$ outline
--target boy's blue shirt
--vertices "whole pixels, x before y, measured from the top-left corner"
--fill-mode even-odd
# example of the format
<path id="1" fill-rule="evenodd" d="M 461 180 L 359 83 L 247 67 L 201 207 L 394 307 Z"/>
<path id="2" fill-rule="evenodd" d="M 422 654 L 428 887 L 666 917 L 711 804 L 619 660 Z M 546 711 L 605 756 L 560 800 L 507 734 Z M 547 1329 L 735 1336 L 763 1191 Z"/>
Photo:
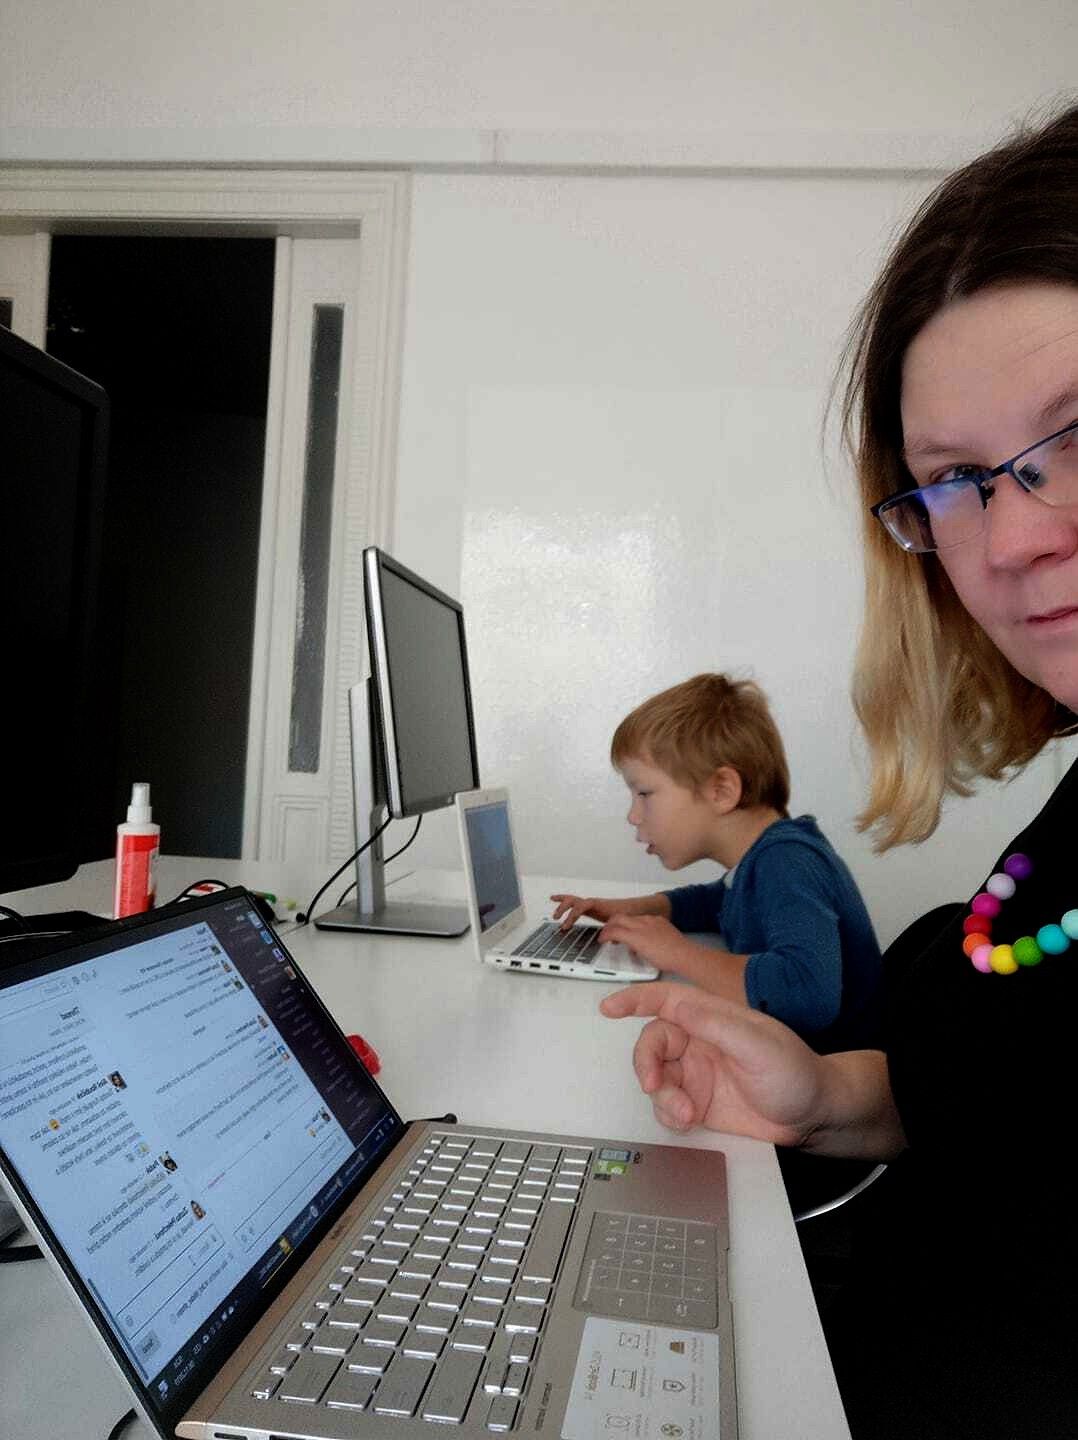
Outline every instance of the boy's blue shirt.
<path id="1" fill-rule="evenodd" d="M 823 835 L 811 815 L 774 821 L 758 838 L 741 859 L 729 879 L 668 890 L 672 923 L 683 932 L 719 932 L 730 953 L 749 956 L 744 977 L 749 1004 L 787 1023 L 820 1053 L 880 1045 L 882 965 L 880 951 L 867 910 L 848 868 Z"/>

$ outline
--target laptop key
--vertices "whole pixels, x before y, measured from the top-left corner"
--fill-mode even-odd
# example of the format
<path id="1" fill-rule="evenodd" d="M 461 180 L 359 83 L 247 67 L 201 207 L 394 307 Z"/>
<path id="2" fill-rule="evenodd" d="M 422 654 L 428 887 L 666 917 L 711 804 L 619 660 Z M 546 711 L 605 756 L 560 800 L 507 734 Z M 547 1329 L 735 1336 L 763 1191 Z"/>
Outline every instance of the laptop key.
<path id="1" fill-rule="evenodd" d="M 428 1304 L 421 1307 L 415 1323 L 418 1330 L 447 1336 L 456 1322 L 456 1311 L 451 1309 L 433 1307 Z"/>
<path id="2" fill-rule="evenodd" d="M 509 1333 L 516 1333 L 537 1334 L 542 1324 L 544 1308 L 534 1304 L 511 1303 L 504 1312 L 503 1327 Z"/>
<path id="3" fill-rule="evenodd" d="M 508 1358 L 510 1362 L 527 1365 L 533 1362 L 537 1351 L 538 1343 L 538 1337 L 520 1333 L 514 1333 L 509 1337 Z"/>
<path id="4" fill-rule="evenodd" d="M 406 1325 L 375 1318 L 371 1320 L 364 1329 L 363 1336 L 364 1342 L 369 1345 L 382 1346 L 393 1348 L 397 1346 L 403 1338 L 406 1331 Z"/>
<path id="5" fill-rule="evenodd" d="M 401 1347 L 404 1354 L 433 1361 L 438 1359 L 446 1345 L 446 1336 L 422 1331 L 414 1327 L 406 1335 Z"/>
<path id="6" fill-rule="evenodd" d="M 444 1423 L 459 1423 L 463 1420 L 484 1361 L 483 1355 L 455 1349 L 449 1352 L 439 1367 L 422 1406 L 422 1419 Z"/>
<path id="7" fill-rule="evenodd" d="M 321 1331 L 314 1337 L 311 1348 L 313 1352 L 334 1355 L 341 1357 L 346 1355 L 357 1339 L 355 1333 L 341 1328 L 334 1328 Z"/>
<path id="8" fill-rule="evenodd" d="M 714 1328 L 717 1323 L 717 1305 L 713 1302 L 683 1299 L 652 1294 L 648 1299 L 647 1318 L 662 1324 L 699 1328 Z"/>
<path id="9" fill-rule="evenodd" d="M 398 1277 L 405 1277 L 413 1279 L 421 1279 L 429 1282 L 439 1269 L 440 1259 L 413 1254 L 401 1262 L 398 1273 Z"/>
<path id="10" fill-rule="evenodd" d="M 337 1358 L 328 1355 L 304 1353 L 283 1379 L 277 1392 L 278 1398 L 287 1401 L 313 1403 L 318 1402 L 339 1368 L 340 1362 Z"/>
<path id="11" fill-rule="evenodd" d="M 521 1269 L 521 1278 L 528 1281 L 554 1282 L 562 1251 L 572 1222 L 574 1211 L 569 1206 L 549 1205 L 543 1210 Z"/>
<path id="12" fill-rule="evenodd" d="M 518 1407 L 518 1401 L 508 1396 L 498 1395 L 492 1399 L 489 1409 L 486 1422 L 486 1428 L 493 1432 L 506 1432 L 512 1429 Z"/>
<path id="13" fill-rule="evenodd" d="M 378 1383 L 378 1376 L 350 1370 L 342 1370 L 335 1378 L 326 1393 L 324 1404 L 334 1408 L 361 1410 L 366 1407 Z"/>
<path id="14" fill-rule="evenodd" d="M 398 1353 L 383 1379 L 376 1395 L 374 1407 L 375 1413 L 379 1414 L 409 1417 L 415 1414 L 421 1397 L 434 1369 L 434 1363 Z"/>
<path id="15" fill-rule="evenodd" d="M 515 1301 L 527 1304 L 545 1305 L 549 1302 L 551 1294 L 551 1287 L 548 1283 L 529 1281 L 524 1280 L 518 1285 L 513 1297 Z"/>

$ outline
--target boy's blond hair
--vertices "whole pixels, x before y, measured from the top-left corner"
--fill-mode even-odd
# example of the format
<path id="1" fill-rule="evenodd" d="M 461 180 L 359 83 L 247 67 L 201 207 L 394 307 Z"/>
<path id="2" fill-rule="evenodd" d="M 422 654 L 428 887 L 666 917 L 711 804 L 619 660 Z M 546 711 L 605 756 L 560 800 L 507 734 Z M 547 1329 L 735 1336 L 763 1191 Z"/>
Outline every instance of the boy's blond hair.
<path id="1" fill-rule="evenodd" d="M 742 792 L 739 808 L 769 806 L 785 816 L 789 800 L 789 773 L 783 744 L 762 689 L 751 680 L 733 680 L 720 673 L 704 673 L 666 690 L 643 702 L 619 723 L 611 741 L 611 761 L 619 770 L 628 760 L 641 759 L 665 771 L 678 783 L 698 790 L 720 767 L 732 767 L 741 778 Z"/>

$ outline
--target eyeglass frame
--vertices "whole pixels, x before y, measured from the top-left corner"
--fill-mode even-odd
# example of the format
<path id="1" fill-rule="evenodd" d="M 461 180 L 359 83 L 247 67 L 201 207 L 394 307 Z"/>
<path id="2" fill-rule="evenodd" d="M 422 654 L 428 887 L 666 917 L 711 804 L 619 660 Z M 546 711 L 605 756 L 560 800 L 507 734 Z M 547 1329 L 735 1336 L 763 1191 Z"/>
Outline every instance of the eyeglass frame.
<path id="1" fill-rule="evenodd" d="M 992 481 L 1008 473 L 1025 493 L 1036 495 L 1036 488 L 1021 477 L 1015 468 L 1020 460 L 1035 450 L 1068 433 L 1078 433 L 1078 419 L 1059 429 L 1028 446 L 1011 458 L 990 469 L 982 470 L 979 474 L 959 477 L 953 481 L 936 482 L 939 484 L 952 484 L 967 483 L 975 488 L 980 499 L 983 513 L 987 511 L 988 501 L 996 494 Z M 923 554 L 937 553 L 941 549 L 951 549 L 973 538 L 978 531 L 948 546 L 919 549 L 905 545 L 889 527 L 882 513 L 898 504 L 935 489 L 936 485 L 915 487 L 886 497 L 870 507 L 870 512 L 883 526 L 886 532 L 906 553 Z"/>

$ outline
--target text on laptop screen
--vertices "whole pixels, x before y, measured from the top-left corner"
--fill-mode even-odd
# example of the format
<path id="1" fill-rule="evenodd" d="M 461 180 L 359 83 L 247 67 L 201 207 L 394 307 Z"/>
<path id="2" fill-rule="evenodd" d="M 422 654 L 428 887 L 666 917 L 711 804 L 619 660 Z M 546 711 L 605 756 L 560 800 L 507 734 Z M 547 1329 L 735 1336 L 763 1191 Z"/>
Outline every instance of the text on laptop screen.
<path id="1" fill-rule="evenodd" d="M 80 947 L 67 963 L 0 989 L 0 1145 L 156 1402 L 164 1406 L 202 1386 L 210 1367 L 247 1327 L 266 1282 L 335 1201 L 401 1132 L 400 1118 L 353 1059 L 278 943 L 243 896 Z"/>
<path id="2" fill-rule="evenodd" d="M 475 889 L 480 926 L 483 931 L 491 929 L 508 914 L 519 908 L 522 903 L 513 851 L 509 821 L 508 806 L 504 801 L 468 807 L 465 813 L 470 865 Z"/>

